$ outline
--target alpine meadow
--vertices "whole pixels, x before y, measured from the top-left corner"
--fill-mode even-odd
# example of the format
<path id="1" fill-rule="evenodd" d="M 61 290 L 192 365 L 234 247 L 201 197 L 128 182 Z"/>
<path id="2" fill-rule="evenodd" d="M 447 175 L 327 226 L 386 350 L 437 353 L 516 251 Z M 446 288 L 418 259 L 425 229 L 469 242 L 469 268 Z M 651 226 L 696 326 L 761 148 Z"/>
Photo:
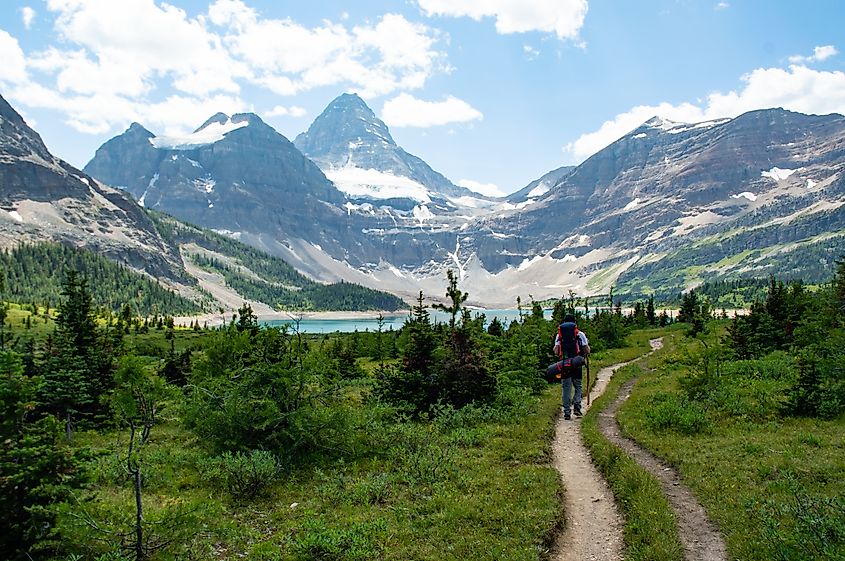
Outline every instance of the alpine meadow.
<path id="1" fill-rule="evenodd" d="M 845 66 L 838 0 L 797 3 L 709 0 L 602 3 L 586 0 L 433 0 L 285 3 L 263 0 L 10 0 L 0 16 L 0 502 L 0 561 L 845 561 Z"/>

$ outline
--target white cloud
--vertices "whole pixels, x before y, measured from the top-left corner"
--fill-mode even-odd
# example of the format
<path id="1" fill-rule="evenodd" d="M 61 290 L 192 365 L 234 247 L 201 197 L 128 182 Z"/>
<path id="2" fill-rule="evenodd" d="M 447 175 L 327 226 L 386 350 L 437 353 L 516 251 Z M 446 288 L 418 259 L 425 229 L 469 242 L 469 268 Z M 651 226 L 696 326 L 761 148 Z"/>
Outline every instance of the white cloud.
<path id="1" fill-rule="evenodd" d="M 815 46 L 813 55 L 808 56 L 794 55 L 789 57 L 789 62 L 793 64 L 810 64 L 816 62 L 820 62 L 838 54 L 838 50 L 832 45 L 827 45 L 823 46 Z"/>
<path id="2" fill-rule="evenodd" d="M 731 6 L 728 2 L 724 1 L 721 1 L 716 4 L 715 9 L 718 10 L 723 10 L 727 9 Z"/>
<path id="3" fill-rule="evenodd" d="M 576 39 L 583 24 L 588 8 L 587 0 L 418 0 L 419 5 L 428 16 L 436 15 L 458 17 L 470 17 L 476 21 L 484 17 L 494 17 L 496 21 L 496 30 L 501 34 L 519 33 L 532 31 L 553 32 L 559 39 Z"/>
<path id="4" fill-rule="evenodd" d="M 201 20 L 190 19 L 183 10 L 165 3 L 159 5 L 148 0 L 126 0 L 119 2 L 108 0 L 49 0 L 48 9 L 56 14 L 55 27 L 61 38 L 77 48 L 70 50 L 50 49 L 36 59 L 46 56 L 49 60 L 41 64 L 59 72 L 58 85 L 63 92 L 88 93 L 105 90 L 117 95 L 138 96 L 150 92 L 163 77 L 169 78 L 171 86 L 182 92 L 199 96 L 218 91 L 236 93 L 240 90 L 235 78 L 245 76 L 246 70 L 225 51 L 218 36 L 208 31 Z"/>
<path id="5" fill-rule="evenodd" d="M 15 84 L 24 82 L 28 79 L 26 59 L 24 54 L 17 40 L 5 31 L 0 28 L 0 58 L 3 62 L 0 65 L 0 84 Z"/>
<path id="6" fill-rule="evenodd" d="M 36 15 L 36 11 L 32 8 L 28 6 L 20 8 L 22 22 L 24 26 L 27 30 L 31 28 L 33 22 Z"/>
<path id="7" fill-rule="evenodd" d="M 540 55 L 540 51 L 534 48 L 533 46 L 527 44 L 523 46 L 523 51 L 529 61 L 534 60 Z"/>
<path id="8" fill-rule="evenodd" d="M 713 92 L 701 104 L 685 103 L 675 105 L 665 102 L 658 105 L 638 106 L 603 123 L 598 130 L 584 134 L 564 147 L 564 152 L 570 156 L 573 163 L 580 162 L 634 129 L 654 115 L 675 121 L 691 123 L 723 118 L 731 118 L 752 110 L 777 107 L 808 114 L 845 113 L 845 73 L 840 71 L 830 72 L 821 72 L 802 66 L 791 66 L 787 69 L 777 68 L 759 68 L 741 77 L 744 86 L 741 90 L 725 93 Z"/>
<path id="9" fill-rule="evenodd" d="M 315 26 L 306 26 L 289 19 L 267 19 L 240 0 L 213 0 L 206 13 L 194 17 L 169 3 L 150 0 L 46 0 L 46 13 L 56 33 L 53 41 L 39 51 L 23 53 L 17 40 L 0 29 L 1 84 L 16 86 L 16 102 L 25 107 L 51 108 L 66 115 L 66 121 L 79 131 L 98 134 L 119 129 L 132 120 L 171 130 L 189 130 L 215 111 L 243 110 L 246 105 L 240 97 L 241 86 L 256 85 L 285 96 L 323 86 L 339 86 L 371 97 L 420 88 L 434 72 L 447 71 L 446 54 L 436 47 L 444 37 L 436 30 L 389 13 L 373 22 L 355 26 L 325 21 Z M 285 104 L 270 110 L 274 115 L 305 116 L 304 108 Z M 210 107 L 222 99 L 226 106 Z"/>
<path id="10" fill-rule="evenodd" d="M 267 117 L 287 116 L 296 117 L 306 116 L 307 112 L 304 108 L 297 106 L 286 107 L 281 105 L 277 105 L 265 113 Z"/>
<path id="11" fill-rule="evenodd" d="M 464 101 L 449 95 L 445 100 L 437 102 L 423 101 L 405 92 L 385 102 L 381 117 L 389 125 L 395 127 L 420 127 L 424 128 L 452 123 L 460 123 L 483 119 L 483 114 Z"/>
<path id="12" fill-rule="evenodd" d="M 496 185 L 492 183 L 483 183 L 468 179 L 462 179 L 456 183 L 458 185 L 480 194 L 492 197 L 503 197 L 507 195 Z"/>
<path id="13" fill-rule="evenodd" d="M 124 127 L 133 121 L 141 122 L 155 133 L 170 136 L 179 136 L 188 134 L 213 114 L 220 111 L 230 114 L 253 110 L 250 106 L 235 96 L 219 95 L 202 98 L 174 94 L 159 102 L 148 102 L 131 100 L 124 97 L 105 92 L 94 95 L 67 95 L 31 82 L 12 88 L 8 97 L 22 104 L 54 110 L 66 114 L 65 123 L 79 131 L 90 134 L 103 134 L 114 131 L 116 127 Z"/>
<path id="14" fill-rule="evenodd" d="M 257 12 L 239 0 L 218 0 L 209 9 L 209 20 L 216 25 L 226 27 L 224 41 L 234 54 L 247 63 L 255 72 L 254 81 L 281 95 L 290 95 L 318 87 L 342 84 L 351 85 L 364 96 L 386 95 L 400 89 L 420 88 L 432 73 L 443 68 L 441 61 L 446 55 L 433 47 L 440 37 L 438 32 L 423 25 L 411 22 L 398 14 L 384 14 L 377 23 L 348 28 L 342 24 L 325 21 L 317 27 L 309 28 L 290 19 L 261 19 Z"/>

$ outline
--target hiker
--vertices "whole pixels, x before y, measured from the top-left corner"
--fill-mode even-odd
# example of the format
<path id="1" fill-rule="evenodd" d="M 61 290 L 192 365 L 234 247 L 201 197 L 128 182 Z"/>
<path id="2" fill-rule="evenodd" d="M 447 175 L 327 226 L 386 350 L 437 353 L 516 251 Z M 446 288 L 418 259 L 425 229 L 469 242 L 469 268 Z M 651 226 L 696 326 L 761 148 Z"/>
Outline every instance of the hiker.
<path id="1" fill-rule="evenodd" d="M 554 353 L 562 359 L 571 358 L 575 356 L 587 357 L 590 353 L 589 342 L 584 332 L 578 330 L 573 314 L 566 314 L 563 323 L 559 325 L 554 346 Z M 581 409 L 582 393 L 582 367 L 572 367 L 571 376 L 561 378 L 563 410 L 565 420 L 571 420 L 570 409 L 572 404 L 575 415 L 580 417 L 582 413 Z M 574 386 L 574 396 L 570 405 L 570 396 L 571 386 Z"/>

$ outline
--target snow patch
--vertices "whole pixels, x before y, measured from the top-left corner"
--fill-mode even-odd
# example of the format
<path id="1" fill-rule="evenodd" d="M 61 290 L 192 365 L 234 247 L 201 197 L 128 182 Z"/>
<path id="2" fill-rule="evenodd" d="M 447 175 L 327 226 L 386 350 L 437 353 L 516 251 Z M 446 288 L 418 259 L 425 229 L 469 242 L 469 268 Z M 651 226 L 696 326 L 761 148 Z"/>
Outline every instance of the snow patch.
<path id="1" fill-rule="evenodd" d="M 494 203 L 474 197 L 470 196 L 463 196 L 459 197 L 449 197 L 449 200 L 459 206 L 474 208 L 485 208 L 493 206 Z"/>
<path id="2" fill-rule="evenodd" d="M 157 172 L 151 179 L 148 184 L 148 186 L 138 201 L 139 206 L 144 207 L 145 205 L 145 199 L 149 190 L 154 187 L 156 183 L 159 178 L 159 174 Z"/>
<path id="3" fill-rule="evenodd" d="M 460 245 L 460 238 L 456 238 L 456 245 L 454 253 L 448 253 L 454 262 L 458 270 L 458 278 L 462 280 L 465 276 L 464 269 L 459 259 Z"/>
<path id="4" fill-rule="evenodd" d="M 199 190 L 203 191 L 208 194 L 212 193 L 216 184 L 216 181 L 210 178 L 201 178 L 193 181 L 193 183 Z"/>
<path id="5" fill-rule="evenodd" d="M 807 179 L 806 186 L 806 188 L 810 189 L 816 186 L 817 184 L 817 182 L 811 179 Z"/>
<path id="6" fill-rule="evenodd" d="M 412 214 L 418 221 L 422 226 L 426 220 L 430 220 L 436 216 L 424 205 L 418 205 L 414 207 Z"/>
<path id="7" fill-rule="evenodd" d="M 11 217 L 14 220 L 20 223 L 24 222 L 23 218 L 16 209 L 11 211 L 8 211 L 8 213 Z"/>
<path id="8" fill-rule="evenodd" d="M 240 128 L 248 126 L 249 122 L 245 120 L 235 123 L 229 118 L 225 123 L 214 122 L 203 128 L 189 135 L 180 137 L 172 136 L 153 137 L 149 139 L 150 143 L 155 147 L 160 149 L 181 150 L 190 150 L 202 146 L 212 144 L 224 139 L 226 134 Z"/>
<path id="9" fill-rule="evenodd" d="M 365 212 L 371 214 L 375 214 L 375 210 L 373 206 L 369 203 L 364 203 L 360 205 L 355 204 L 350 202 L 345 203 L 343 208 L 347 209 L 347 214 L 350 215 L 352 211 L 360 211 Z"/>
<path id="10" fill-rule="evenodd" d="M 635 198 L 635 199 L 631 201 L 623 207 L 623 211 L 629 211 L 633 210 L 641 203 L 641 199 L 639 198 Z"/>
<path id="11" fill-rule="evenodd" d="M 735 195 L 731 195 L 732 200 L 733 199 L 746 198 L 747 200 L 752 202 L 756 201 L 758 197 L 754 194 L 750 192 L 743 192 Z"/>
<path id="12" fill-rule="evenodd" d="M 359 168 L 353 165 L 348 165 L 341 168 L 323 170 L 325 174 L 336 186 L 340 190 L 352 197 L 369 197 L 377 199 L 402 198 L 408 198 L 423 203 L 431 203 L 430 193 L 423 185 L 409 178 L 373 169 L 367 169 Z"/>
<path id="13" fill-rule="evenodd" d="M 776 181 L 785 180 L 798 170 L 791 169 L 786 169 L 774 167 L 770 170 L 761 172 L 761 176 L 773 179 Z"/>
<path id="14" fill-rule="evenodd" d="M 520 263 L 517 269 L 519 271 L 523 271 L 527 269 L 532 265 L 542 260 L 544 256 L 538 255 L 530 259 L 526 258 Z"/>
<path id="15" fill-rule="evenodd" d="M 552 258 L 548 255 L 537 255 L 530 259 L 526 258 L 523 260 L 517 268 L 518 271 L 524 271 L 537 263 L 544 260 L 553 263 L 560 263 L 575 262 L 578 258 L 571 254 L 566 254 L 563 258 L 559 259 Z"/>
<path id="16" fill-rule="evenodd" d="M 709 128 L 721 124 L 728 122 L 731 119 L 727 118 L 719 119 L 708 121 L 701 122 L 694 125 L 692 128 Z"/>
<path id="17" fill-rule="evenodd" d="M 537 198 L 547 193 L 550 189 L 549 185 L 545 182 L 542 182 L 538 185 L 527 194 L 527 198 Z"/>
<path id="18" fill-rule="evenodd" d="M 653 117 L 643 124 L 648 127 L 667 131 L 679 125 L 683 124 L 659 117 Z"/>

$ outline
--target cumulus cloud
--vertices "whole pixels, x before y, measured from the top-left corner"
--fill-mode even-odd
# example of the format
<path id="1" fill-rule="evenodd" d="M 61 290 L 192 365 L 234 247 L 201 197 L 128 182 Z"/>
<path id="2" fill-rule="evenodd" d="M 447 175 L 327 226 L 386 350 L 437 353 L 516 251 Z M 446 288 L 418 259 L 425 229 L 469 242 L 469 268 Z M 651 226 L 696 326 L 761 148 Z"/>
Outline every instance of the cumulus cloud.
<path id="1" fill-rule="evenodd" d="M 170 77 L 172 87 L 184 93 L 198 95 L 221 91 L 235 94 L 240 90 L 236 78 L 246 75 L 246 69 L 227 53 L 218 37 L 206 29 L 200 20 L 190 19 L 184 11 L 166 3 L 158 4 L 143 0 L 125 0 L 119 3 L 108 0 L 49 0 L 48 9 L 56 15 L 55 27 L 62 39 L 76 47 L 69 50 L 51 49 L 48 54 L 53 69 L 59 72 L 59 86 L 62 91 L 80 93 L 105 90 L 117 95 L 137 96 L 149 92 L 162 77 Z"/>
<path id="2" fill-rule="evenodd" d="M 175 129 L 194 127 L 196 110 L 205 111 L 214 101 L 227 100 L 227 106 L 213 107 L 210 113 L 245 108 L 240 96 L 242 86 L 257 86 L 282 95 L 292 95 L 323 86 L 339 86 L 372 97 L 420 88 L 436 72 L 447 71 L 446 54 L 436 47 L 443 38 L 438 31 L 395 14 L 387 14 L 375 21 L 356 26 L 328 21 L 310 27 L 289 19 L 266 19 L 242 0 L 213 0 L 205 13 L 194 17 L 169 3 L 146 0 L 47 0 L 46 7 L 56 33 L 55 40 L 37 52 L 24 53 L 15 39 L 0 29 L 1 83 L 17 85 L 17 102 L 24 106 L 50 108 L 67 114 L 67 122 L 80 131 L 98 134 L 124 126 L 131 119 Z M 306 113 L 300 106 L 281 105 L 270 110 L 273 116 L 286 115 L 298 118 Z"/>
<path id="3" fill-rule="evenodd" d="M 533 31 L 553 33 L 560 39 L 576 39 L 583 24 L 588 8 L 587 0 L 418 0 L 419 5 L 427 16 L 436 16 L 469 17 L 475 20 L 479 20 L 485 17 L 494 17 L 497 32 L 501 34 L 519 33 Z"/>
<path id="4" fill-rule="evenodd" d="M 290 19 L 261 19 L 257 12 L 239 0 L 218 0 L 209 8 L 209 19 L 214 25 L 226 27 L 224 41 L 234 54 L 254 68 L 256 82 L 281 95 L 291 95 L 321 86 L 348 84 L 366 96 L 386 95 L 400 89 L 420 88 L 432 73 L 445 67 L 441 62 L 446 56 L 434 47 L 440 38 L 439 33 L 424 25 L 411 22 L 398 14 L 385 14 L 376 23 L 348 28 L 342 24 L 325 21 L 317 27 L 309 28 Z"/>
<path id="5" fill-rule="evenodd" d="M 20 9 L 22 21 L 23 24 L 26 29 L 30 29 L 36 15 L 36 11 L 32 8 L 28 6 L 26 6 Z"/>
<path id="6" fill-rule="evenodd" d="M 267 117 L 287 116 L 296 117 L 306 116 L 307 112 L 304 108 L 297 106 L 285 107 L 287 106 L 277 105 L 265 113 Z"/>
<path id="7" fill-rule="evenodd" d="M 498 186 L 492 183 L 484 183 L 468 179 L 462 179 L 456 184 L 472 191 L 486 196 L 495 197 L 503 197 L 507 195 L 507 193 L 503 192 Z"/>
<path id="8" fill-rule="evenodd" d="M 826 45 L 824 46 L 816 46 L 813 54 L 809 56 L 795 55 L 789 57 L 789 62 L 793 64 L 810 64 L 823 61 L 838 54 L 838 50 L 832 45 Z"/>
<path id="9" fill-rule="evenodd" d="M 523 45 L 523 51 L 526 57 L 529 61 L 534 60 L 540 55 L 540 51 L 532 46 L 527 44 Z"/>
<path id="10" fill-rule="evenodd" d="M 711 93 L 701 104 L 685 103 L 676 105 L 668 103 L 638 106 L 603 123 L 598 130 L 584 134 L 563 148 L 573 163 L 580 162 L 634 129 L 653 116 L 658 116 L 675 121 L 691 123 L 723 118 L 732 118 L 752 110 L 777 107 L 808 114 L 845 113 L 845 72 L 823 72 L 795 65 L 787 69 L 777 68 L 759 68 L 741 77 L 744 87 L 737 91 Z"/>
<path id="11" fill-rule="evenodd" d="M 718 10 L 724 10 L 729 8 L 730 4 L 726 1 L 721 1 L 716 4 L 715 9 Z"/>
<path id="12" fill-rule="evenodd" d="M 432 102 L 418 99 L 407 93 L 403 93 L 385 102 L 381 117 L 389 125 L 395 127 L 420 127 L 424 128 L 452 123 L 463 123 L 483 119 L 483 114 L 464 101 L 453 96 L 449 96 L 442 101 Z"/>
<path id="13" fill-rule="evenodd" d="M 17 40 L 5 31 L 0 28 L 0 58 L 3 62 L 0 66 L 0 84 L 16 84 L 24 82 L 28 80 L 26 58 Z"/>

